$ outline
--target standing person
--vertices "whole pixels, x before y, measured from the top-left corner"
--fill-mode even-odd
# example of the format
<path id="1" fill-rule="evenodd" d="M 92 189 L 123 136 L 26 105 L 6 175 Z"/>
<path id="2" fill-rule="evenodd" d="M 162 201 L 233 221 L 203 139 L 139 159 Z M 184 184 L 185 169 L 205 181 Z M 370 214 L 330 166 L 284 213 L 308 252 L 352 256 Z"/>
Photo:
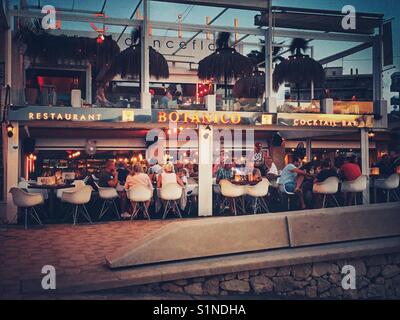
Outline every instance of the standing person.
<path id="1" fill-rule="evenodd" d="M 141 185 L 145 186 L 151 190 L 153 189 L 152 183 L 149 176 L 143 172 L 143 168 L 141 164 L 136 162 L 133 166 L 132 170 L 127 177 L 124 186 L 125 189 L 128 190 L 136 186 Z M 150 201 L 146 201 L 148 202 L 145 202 L 146 207 L 148 208 L 150 204 Z M 132 207 L 135 208 L 136 204 L 135 202 L 131 201 Z"/>
<path id="2" fill-rule="evenodd" d="M 99 186 L 102 187 L 115 188 L 116 190 L 119 183 L 118 178 L 118 173 L 115 166 L 115 162 L 112 160 L 108 160 L 105 167 L 101 172 L 99 182 Z M 130 217 L 129 213 L 126 210 L 126 205 L 127 199 L 126 192 L 124 191 L 122 192 L 118 192 L 120 204 L 120 209 L 123 213 L 121 215 L 122 218 L 126 218 Z"/>
<path id="3" fill-rule="evenodd" d="M 309 177 L 313 176 L 304 171 L 298 168 L 302 165 L 302 160 L 298 157 L 296 155 L 293 159 L 292 163 L 290 163 L 282 170 L 279 184 L 285 185 L 285 189 L 289 192 L 293 192 L 297 194 L 299 199 L 300 209 L 305 209 L 306 208 L 303 195 L 302 188 L 302 184 L 305 177 Z"/>
<path id="4" fill-rule="evenodd" d="M 267 152 L 263 151 L 262 150 L 262 144 L 259 142 L 258 141 L 255 145 L 254 155 L 253 156 L 254 168 L 255 168 L 259 169 L 263 177 L 267 175 L 268 168 L 266 160 L 268 156 Z"/>

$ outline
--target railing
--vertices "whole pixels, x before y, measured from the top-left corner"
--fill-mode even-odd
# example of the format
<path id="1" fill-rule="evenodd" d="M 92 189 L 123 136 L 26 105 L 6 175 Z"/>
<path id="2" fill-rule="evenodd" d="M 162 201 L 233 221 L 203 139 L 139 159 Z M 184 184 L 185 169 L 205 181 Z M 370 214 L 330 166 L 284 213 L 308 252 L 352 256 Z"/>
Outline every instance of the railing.
<path id="1" fill-rule="evenodd" d="M 298 101 L 290 100 L 285 100 L 283 104 L 279 105 L 278 105 L 277 109 L 279 113 L 320 113 L 321 109 L 319 100 L 305 101 L 300 101 L 300 104 Z"/>
<path id="2" fill-rule="evenodd" d="M 181 110 L 206 110 L 206 106 L 205 103 L 204 98 L 197 98 L 193 96 L 183 96 L 175 97 L 177 96 L 172 97 L 157 95 L 152 96 L 152 108 L 155 109 Z"/>
<path id="3" fill-rule="evenodd" d="M 239 99 L 233 98 L 218 98 L 217 96 L 216 107 L 217 111 L 223 111 L 246 112 L 263 112 L 263 100 L 255 98 L 243 98 Z"/>

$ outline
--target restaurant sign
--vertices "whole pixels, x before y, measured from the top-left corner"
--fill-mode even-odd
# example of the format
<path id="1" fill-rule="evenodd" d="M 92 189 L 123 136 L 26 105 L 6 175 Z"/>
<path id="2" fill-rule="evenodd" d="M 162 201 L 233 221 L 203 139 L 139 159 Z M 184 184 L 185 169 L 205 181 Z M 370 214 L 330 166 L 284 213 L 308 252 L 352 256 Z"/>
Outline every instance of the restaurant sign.
<path id="1" fill-rule="evenodd" d="M 58 107 L 31 106 L 27 107 L 12 107 L 9 113 L 9 119 L 13 121 L 61 121 L 84 122 L 131 122 L 135 121 L 135 117 L 134 110 L 119 108 L 84 108 Z"/>
<path id="2" fill-rule="evenodd" d="M 278 113 L 277 119 L 278 125 L 284 126 L 297 127 L 317 127 L 340 128 L 373 128 L 373 116 L 367 115 L 353 115 L 331 114 L 316 114 L 282 113 Z"/>
<path id="3" fill-rule="evenodd" d="M 158 112 L 157 121 L 159 123 L 176 123 L 201 125 L 222 124 L 233 124 L 233 125 L 241 123 L 241 117 L 240 113 L 211 112 L 199 112 L 195 111 L 179 112 L 178 111 L 168 112 L 161 111 Z"/>

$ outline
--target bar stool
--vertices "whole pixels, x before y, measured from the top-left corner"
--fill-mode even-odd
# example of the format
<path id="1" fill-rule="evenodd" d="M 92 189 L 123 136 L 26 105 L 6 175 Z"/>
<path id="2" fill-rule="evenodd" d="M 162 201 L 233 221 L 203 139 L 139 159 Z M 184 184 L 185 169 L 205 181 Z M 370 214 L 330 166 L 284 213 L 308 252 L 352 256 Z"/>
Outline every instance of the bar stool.
<path id="1" fill-rule="evenodd" d="M 131 201 L 135 202 L 132 215 L 131 220 L 138 216 L 139 212 L 142 211 L 144 215 L 144 217 L 150 220 L 150 216 L 147 209 L 145 202 L 151 201 L 153 192 L 153 190 L 143 185 L 137 185 L 128 190 L 127 195 L 128 199 Z"/>
<path id="2" fill-rule="evenodd" d="M 357 193 L 361 193 L 367 189 L 367 182 L 368 180 L 366 175 L 362 175 L 353 181 L 343 181 L 341 185 L 341 192 Z M 354 197 L 355 205 L 357 205 L 357 196 Z"/>
<path id="3" fill-rule="evenodd" d="M 313 188 L 313 192 L 319 194 L 323 194 L 323 206 L 321 207 L 325 208 L 326 200 L 330 195 L 333 198 L 335 202 L 338 207 L 340 206 L 335 196 L 335 195 L 338 191 L 339 185 L 339 179 L 336 177 L 330 177 L 328 178 L 322 182 L 320 182 L 314 183 Z"/>
<path id="4" fill-rule="evenodd" d="M 234 211 L 235 216 L 237 215 L 236 202 L 237 199 L 241 200 L 242 198 L 246 193 L 245 187 L 243 186 L 239 186 L 235 185 L 228 180 L 224 179 L 220 181 L 221 191 L 222 196 L 223 196 L 231 201 L 232 205 L 233 213 Z M 244 211 L 244 208 L 241 209 Z"/>
<path id="5" fill-rule="evenodd" d="M 75 207 L 73 213 L 72 211 L 73 217 L 73 223 L 75 226 L 78 219 L 80 213 L 82 213 L 85 218 L 92 224 L 92 221 L 88 212 L 86 208 L 85 204 L 89 203 L 91 196 L 93 190 L 91 186 L 86 185 L 72 192 L 62 192 L 62 201 L 71 204 Z"/>
<path id="6" fill-rule="evenodd" d="M 247 195 L 255 199 L 254 200 L 253 209 L 253 213 L 256 214 L 260 209 L 266 211 L 266 213 L 269 213 L 269 210 L 264 198 L 268 195 L 268 192 L 270 184 L 269 180 L 265 178 L 263 178 L 260 182 L 253 186 L 247 186 L 246 191 Z"/>
<path id="7" fill-rule="evenodd" d="M 390 202 L 390 195 L 391 191 L 394 195 L 394 198 L 398 201 L 399 199 L 396 190 L 399 186 L 400 180 L 400 175 L 397 173 L 392 173 L 388 178 L 384 179 L 377 179 L 376 178 L 374 187 L 376 192 L 376 189 L 381 189 L 385 191 L 387 195 L 386 198 L 386 202 Z"/>
<path id="8" fill-rule="evenodd" d="M 110 208 L 111 206 L 113 209 L 119 221 L 121 219 L 120 216 L 118 209 L 114 200 L 119 198 L 119 197 L 118 193 L 115 188 L 109 187 L 100 187 L 95 181 L 94 183 L 96 187 L 97 187 L 99 196 L 103 201 L 102 207 L 98 218 L 100 220 Z"/>
<path id="9" fill-rule="evenodd" d="M 183 190 L 181 186 L 180 186 L 176 183 L 171 183 L 164 186 L 159 190 L 160 196 L 161 199 L 165 201 L 165 205 L 164 212 L 162 219 L 165 219 L 169 211 L 172 209 L 173 213 L 179 217 L 179 218 L 183 218 L 179 209 L 178 202 L 181 199 Z"/>
<path id="10" fill-rule="evenodd" d="M 293 192 L 289 192 L 284 184 L 280 184 L 278 179 L 278 182 L 277 180 L 279 190 L 281 194 L 285 196 L 287 200 L 287 208 L 289 212 L 290 210 L 290 198 L 294 197 L 297 195 Z M 284 200 L 282 196 L 282 201 L 283 203 L 283 199 Z"/>

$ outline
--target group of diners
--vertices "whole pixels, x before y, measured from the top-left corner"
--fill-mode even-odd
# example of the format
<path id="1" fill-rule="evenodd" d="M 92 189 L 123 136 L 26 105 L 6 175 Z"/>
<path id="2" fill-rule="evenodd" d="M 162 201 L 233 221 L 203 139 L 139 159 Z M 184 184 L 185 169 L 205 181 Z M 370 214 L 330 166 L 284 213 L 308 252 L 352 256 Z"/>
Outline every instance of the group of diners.
<path id="1" fill-rule="evenodd" d="M 127 193 L 131 189 L 137 186 L 143 186 L 153 190 L 155 188 L 161 189 L 165 185 L 173 183 L 183 187 L 187 186 L 189 177 L 196 178 L 197 174 L 194 165 L 190 163 L 186 165 L 180 162 L 175 164 L 169 163 L 162 165 L 155 161 L 153 164 L 145 167 L 140 162 L 134 163 L 130 169 L 126 163 L 121 162 L 116 165 L 115 161 L 109 159 L 104 168 L 100 173 L 97 182 L 100 187 L 113 188 L 117 190 L 119 197 L 120 209 L 122 218 L 126 219 L 130 218 L 132 214 L 132 210 L 135 206 L 135 201 L 130 201 L 131 207 L 128 202 Z M 145 206 L 149 208 L 151 201 L 146 201 Z"/>

